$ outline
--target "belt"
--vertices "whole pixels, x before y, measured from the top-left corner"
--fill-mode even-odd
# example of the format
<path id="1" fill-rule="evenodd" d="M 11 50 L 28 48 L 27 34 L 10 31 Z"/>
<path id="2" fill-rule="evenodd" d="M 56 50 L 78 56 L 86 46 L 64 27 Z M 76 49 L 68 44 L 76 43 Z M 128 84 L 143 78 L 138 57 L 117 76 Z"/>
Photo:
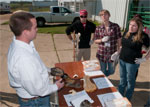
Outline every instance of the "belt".
<path id="1" fill-rule="evenodd" d="M 39 98 L 41 97 L 35 97 L 31 98 L 20 98 L 25 101 L 31 100 L 34 100 Z"/>

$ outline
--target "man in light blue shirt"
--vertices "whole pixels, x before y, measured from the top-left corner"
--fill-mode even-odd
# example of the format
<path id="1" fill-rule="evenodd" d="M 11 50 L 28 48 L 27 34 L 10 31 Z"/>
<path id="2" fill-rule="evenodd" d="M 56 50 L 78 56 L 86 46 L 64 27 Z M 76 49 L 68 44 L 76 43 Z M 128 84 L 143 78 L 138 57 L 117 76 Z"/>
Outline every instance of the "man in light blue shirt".
<path id="1" fill-rule="evenodd" d="M 35 17 L 31 14 L 26 12 L 16 12 L 10 17 L 10 21 L 9 25 L 12 32 L 14 33 L 15 37 L 10 46 L 8 52 L 8 73 L 10 85 L 12 87 L 16 90 L 19 99 L 19 103 L 21 107 L 27 106 L 34 107 L 49 107 L 50 105 L 50 94 L 60 89 L 64 86 L 64 84 L 61 80 L 61 79 L 55 82 L 55 84 L 50 84 L 50 82 L 48 74 L 48 69 L 44 64 L 34 46 L 33 42 L 32 42 L 36 37 L 37 29 L 37 25 Z"/>

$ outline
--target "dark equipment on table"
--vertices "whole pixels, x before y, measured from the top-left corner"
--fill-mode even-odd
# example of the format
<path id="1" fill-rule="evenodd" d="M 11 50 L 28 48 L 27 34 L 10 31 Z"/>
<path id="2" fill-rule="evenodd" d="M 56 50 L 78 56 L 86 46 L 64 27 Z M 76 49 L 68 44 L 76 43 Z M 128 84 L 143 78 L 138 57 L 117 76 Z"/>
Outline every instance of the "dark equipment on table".
<path id="1" fill-rule="evenodd" d="M 49 73 L 53 76 L 57 76 L 62 78 L 65 83 L 65 86 L 68 87 L 77 88 L 81 88 L 81 86 L 80 82 L 76 82 L 76 79 L 73 79 L 68 76 L 68 74 L 64 73 L 63 69 L 56 67 L 52 68 L 51 69 L 51 73 Z"/>

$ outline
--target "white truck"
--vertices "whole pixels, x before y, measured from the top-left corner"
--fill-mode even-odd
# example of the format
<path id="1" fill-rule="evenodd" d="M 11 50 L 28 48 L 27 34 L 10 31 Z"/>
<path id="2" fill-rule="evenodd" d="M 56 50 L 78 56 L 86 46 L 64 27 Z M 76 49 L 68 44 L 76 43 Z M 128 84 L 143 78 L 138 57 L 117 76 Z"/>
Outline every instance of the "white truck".
<path id="1" fill-rule="evenodd" d="M 32 14 L 36 17 L 37 23 L 38 26 L 41 27 L 45 25 L 45 23 L 65 23 L 72 22 L 75 18 L 79 17 L 79 12 L 73 12 L 70 10 L 64 7 L 56 6 L 51 6 L 50 9 L 51 12 L 29 12 Z"/>
<path id="2" fill-rule="evenodd" d="M 11 9 L 10 11 L 10 4 L 5 2 L 0 2 L 0 13 L 10 13 Z"/>

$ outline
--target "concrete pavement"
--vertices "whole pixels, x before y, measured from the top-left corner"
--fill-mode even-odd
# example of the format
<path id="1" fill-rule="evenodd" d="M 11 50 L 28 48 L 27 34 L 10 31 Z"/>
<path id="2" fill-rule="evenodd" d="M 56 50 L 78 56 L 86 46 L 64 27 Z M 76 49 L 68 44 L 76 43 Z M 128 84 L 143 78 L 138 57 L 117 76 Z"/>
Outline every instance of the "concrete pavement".
<path id="1" fill-rule="evenodd" d="M 35 46 L 40 55 L 41 58 L 46 65 L 46 66 L 53 67 L 54 67 L 55 63 L 64 62 L 69 62 L 73 61 L 73 46 L 65 34 L 56 34 L 52 36 L 53 35 L 47 34 L 37 34 L 37 38 L 34 40 Z M 8 25 L 0 25 L 0 98 L 0 107 L 14 107 L 18 106 L 17 98 L 16 93 L 9 85 L 7 70 L 7 54 L 8 48 L 12 40 L 13 35 L 10 31 Z M 142 64 L 141 64 L 137 81 L 135 88 L 135 90 L 131 103 L 132 103 L 134 107 L 139 107 L 143 106 L 146 102 L 148 98 L 148 95 L 150 91 L 149 87 L 150 85 L 150 78 L 149 80 L 150 73 L 150 69 L 149 64 L 150 66 L 150 61 L 147 61 Z M 110 76 L 109 78 L 116 87 L 118 86 L 119 80 L 119 73 L 118 68 L 120 67 L 117 67 L 117 69 L 114 75 Z M 92 52 L 91 59 L 96 59 L 95 54 L 96 54 L 97 46 L 96 44 L 92 45 L 91 52 Z"/>

